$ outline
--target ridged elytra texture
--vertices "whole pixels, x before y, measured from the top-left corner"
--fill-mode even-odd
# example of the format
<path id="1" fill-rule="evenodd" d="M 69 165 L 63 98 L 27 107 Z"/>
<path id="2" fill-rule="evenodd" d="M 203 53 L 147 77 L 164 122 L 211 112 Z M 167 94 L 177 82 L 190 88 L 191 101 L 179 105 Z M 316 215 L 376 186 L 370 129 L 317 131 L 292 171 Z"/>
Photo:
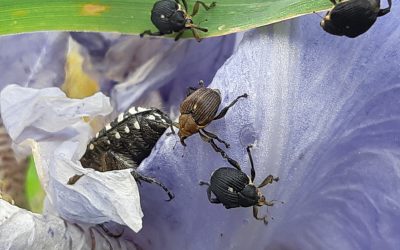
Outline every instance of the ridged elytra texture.
<path id="1" fill-rule="evenodd" d="M 212 89 L 203 87 L 198 89 L 188 96 L 181 104 L 180 109 L 181 114 L 191 114 L 197 125 L 201 126 L 205 126 L 209 124 L 214 118 L 216 114 L 221 103 L 221 97 L 219 93 Z"/>
<path id="2" fill-rule="evenodd" d="M 157 109 L 148 109 L 141 112 L 135 107 L 122 114 L 100 131 L 98 135 L 89 142 L 85 153 L 81 159 L 82 166 L 86 168 L 92 168 L 100 172 L 124 169 L 128 167 L 137 168 L 140 163 L 150 154 L 153 147 L 161 136 L 169 126 L 167 115 Z"/>
<path id="3" fill-rule="evenodd" d="M 350 1 L 342 2 L 337 4 L 330 12 L 330 22 L 338 30 L 344 35 L 352 38 L 364 33 L 375 23 L 379 10 L 380 4 L 380 0 L 352 0 Z"/>
<path id="4" fill-rule="evenodd" d="M 185 20 L 183 16 L 183 12 L 177 13 L 178 5 L 175 1 L 171 0 L 162 0 L 156 2 L 153 7 L 151 15 L 151 20 L 154 25 L 164 34 L 169 34 L 174 31 L 176 32 L 181 30 L 185 28 L 184 23 L 185 25 Z M 176 19 L 182 21 L 182 23 L 178 23 L 181 25 L 176 25 L 179 24 L 175 22 L 171 22 L 172 19 Z M 160 17 L 164 15 L 164 18 Z"/>
<path id="5" fill-rule="evenodd" d="M 212 174 L 210 182 L 210 188 L 211 190 L 222 204 L 227 208 L 239 207 L 239 198 L 238 193 L 242 191 L 249 182 L 248 176 L 243 172 L 233 168 L 224 167 L 218 169 Z M 231 191 L 228 189 L 234 189 Z"/>

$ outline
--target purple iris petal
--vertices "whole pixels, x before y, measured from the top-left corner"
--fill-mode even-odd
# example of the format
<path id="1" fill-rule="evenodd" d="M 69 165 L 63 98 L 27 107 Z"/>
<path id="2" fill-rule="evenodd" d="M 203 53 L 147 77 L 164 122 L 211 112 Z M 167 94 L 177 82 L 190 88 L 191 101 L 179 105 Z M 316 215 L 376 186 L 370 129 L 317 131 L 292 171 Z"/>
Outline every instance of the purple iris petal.
<path id="1" fill-rule="evenodd" d="M 60 86 L 64 80 L 64 71 L 65 57 L 67 50 L 68 35 L 65 33 L 45 32 L 30 34 L 22 34 L 11 36 L 0 36 L 0 90 L 9 84 L 17 84 L 28 87 L 40 88 L 54 86 Z"/>
<path id="2" fill-rule="evenodd" d="M 221 91 L 224 107 L 237 96 L 247 92 L 250 97 L 246 100 L 240 100 L 228 113 L 224 119 L 213 122 L 208 129 L 229 142 L 232 146 L 226 152 L 241 164 L 243 171 L 249 174 L 250 170 L 245 148 L 250 143 L 254 143 L 253 154 L 258 185 L 269 173 L 280 177 L 280 181 L 262 189 L 267 199 L 276 199 L 286 202 L 282 205 L 278 203 L 267 212 L 266 206 L 260 209 L 260 215 L 268 214 L 274 217 L 267 226 L 252 218 L 251 208 L 239 208 L 227 210 L 220 204 L 209 204 L 205 188 L 198 185 L 199 180 L 208 181 L 213 170 L 228 164 L 195 134 L 187 140 L 187 149 L 182 147 L 174 136 L 163 137 L 152 154 L 140 167 L 141 171 L 158 178 L 175 192 L 176 197 L 170 204 L 163 201 L 165 194 L 156 188 L 147 185 L 141 190 L 142 206 L 144 212 L 143 229 L 130 237 L 145 249 L 382 249 L 395 249 L 399 246 L 400 188 L 399 168 L 400 148 L 400 55 L 398 43 L 400 39 L 399 16 L 396 3 L 391 14 L 381 18 L 366 34 L 354 39 L 336 37 L 325 33 L 318 25 L 318 18 L 313 15 L 248 32 L 236 52 L 217 73 L 211 85 Z"/>

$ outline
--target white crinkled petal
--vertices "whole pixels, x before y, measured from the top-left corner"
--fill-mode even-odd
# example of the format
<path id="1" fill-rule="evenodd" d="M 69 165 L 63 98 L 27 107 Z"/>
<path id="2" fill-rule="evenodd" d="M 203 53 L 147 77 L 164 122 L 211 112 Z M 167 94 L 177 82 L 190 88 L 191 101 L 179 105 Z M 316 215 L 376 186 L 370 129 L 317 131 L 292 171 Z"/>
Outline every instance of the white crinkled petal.
<path id="1" fill-rule="evenodd" d="M 59 250 L 68 249 L 78 249 L 76 250 L 91 249 L 95 245 L 97 249 L 136 249 L 133 243 L 107 236 L 100 228 L 82 225 L 72 224 L 58 217 L 50 215 L 38 215 L 12 205 L 0 199 L 0 247 L 2 250 L 15 249 L 55 249 Z"/>
<path id="2" fill-rule="evenodd" d="M 1 107 L 4 123 L 10 134 L 11 138 L 21 146 L 30 147 L 33 153 L 39 178 L 48 196 L 49 202 L 55 211 L 63 218 L 73 221 L 89 223 L 100 223 L 108 221 L 113 221 L 125 225 L 136 231 L 141 230 L 141 220 L 143 216 L 140 206 L 140 200 L 137 185 L 129 170 L 100 173 L 90 169 L 83 169 L 78 161 L 85 151 L 87 142 L 91 133 L 90 127 L 83 121 L 82 117 L 93 117 L 97 115 L 108 115 L 112 110 L 108 98 L 100 93 L 84 99 L 68 99 L 62 91 L 56 88 L 35 89 L 25 88 L 15 85 L 10 85 L 1 92 Z M 86 173 L 75 185 L 66 185 L 69 178 L 75 174 Z"/>

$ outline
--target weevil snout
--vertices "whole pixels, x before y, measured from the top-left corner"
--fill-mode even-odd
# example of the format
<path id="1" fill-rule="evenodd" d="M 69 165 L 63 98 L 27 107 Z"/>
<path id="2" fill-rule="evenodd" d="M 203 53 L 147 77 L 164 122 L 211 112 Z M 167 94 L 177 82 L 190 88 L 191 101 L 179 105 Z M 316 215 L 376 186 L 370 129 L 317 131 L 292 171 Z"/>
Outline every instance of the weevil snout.
<path id="1" fill-rule="evenodd" d="M 196 123 L 192 116 L 188 114 L 182 114 L 179 118 L 179 128 L 178 135 L 181 139 L 181 140 L 194 134 L 198 132 L 199 131 L 199 127 Z"/>

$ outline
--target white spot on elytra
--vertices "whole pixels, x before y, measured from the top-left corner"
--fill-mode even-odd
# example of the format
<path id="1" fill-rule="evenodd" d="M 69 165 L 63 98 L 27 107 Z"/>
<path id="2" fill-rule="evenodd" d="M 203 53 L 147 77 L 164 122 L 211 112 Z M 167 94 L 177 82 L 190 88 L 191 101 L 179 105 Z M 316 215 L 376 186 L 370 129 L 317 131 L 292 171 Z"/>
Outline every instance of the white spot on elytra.
<path id="1" fill-rule="evenodd" d="M 95 136 L 96 137 L 100 136 L 99 135 L 99 132 L 97 132 Z"/>
<path id="2" fill-rule="evenodd" d="M 160 17 L 162 19 L 166 18 L 165 17 L 165 15 L 161 14 Z"/>
<path id="3" fill-rule="evenodd" d="M 90 150 L 93 150 L 94 149 L 94 145 L 92 144 L 90 144 L 89 147 Z"/>
<path id="4" fill-rule="evenodd" d="M 124 130 L 126 133 L 129 133 L 130 131 L 128 126 L 126 126 Z"/>
<path id="5" fill-rule="evenodd" d="M 138 113 L 137 112 L 136 108 L 135 110 L 136 107 L 133 107 L 129 109 L 128 112 L 133 115 L 134 114 Z"/>
<path id="6" fill-rule="evenodd" d="M 138 109 L 138 112 L 142 112 L 150 110 L 150 109 L 140 107 L 136 108 Z"/>
<path id="7" fill-rule="evenodd" d="M 119 122 L 123 121 L 124 117 L 124 114 L 122 113 L 118 116 L 118 120 L 117 121 Z"/>
<path id="8" fill-rule="evenodd" d="M 153 115 L 149 115 L 148 118 L 150 120 L 155 120 L 155 116 Z"/>
<path id="9" fill-rule="evenodd" d="M 120 132 L 116 132 L 115 134 L 115 138 L 118 139 L 122 138 L 121 137 L 119 133 Z"/>
<path id="10" fill-rule="evenodd" d="M 162 122 L 167 123 L 167 121 L 163 119 L 161 119 Z"/>
<path id="11" fill-rule="evenodd" d="M 134 125 L 135 129 L 140 129 L 140 126 L 137 120 L 136 122 L 135 120 Z"/>
<path id="12" fill-rule="evenodd" d="M 157 113 L 154 113 L 155 116 L 161 117 L 161 114 Z"/>
<path id="13" fill-rule="evenodd" d="M 107 144 L 111 144 L 110 140 L 107 140 Z"/>
<path id="14" fill-rule="evenodd" d="M 228 190 L 229 192 L 233 192 L 234 191 L 232 187 L 228 187 Z"/>
<path id="15" fill-rule="evenodd" d="M 110 124 L 107 124 L 105 128 L 107 129 L 105 130 L 110 130 L 112 128 Z"/>
<path id="16" fill-rule="evenodd" d="M 149 109 L 140 107 L 133 107 L 129 109 L 128 112 L 133 115 L 134 114 L 141 112 L 147 111 L 151 109 Z"/>

